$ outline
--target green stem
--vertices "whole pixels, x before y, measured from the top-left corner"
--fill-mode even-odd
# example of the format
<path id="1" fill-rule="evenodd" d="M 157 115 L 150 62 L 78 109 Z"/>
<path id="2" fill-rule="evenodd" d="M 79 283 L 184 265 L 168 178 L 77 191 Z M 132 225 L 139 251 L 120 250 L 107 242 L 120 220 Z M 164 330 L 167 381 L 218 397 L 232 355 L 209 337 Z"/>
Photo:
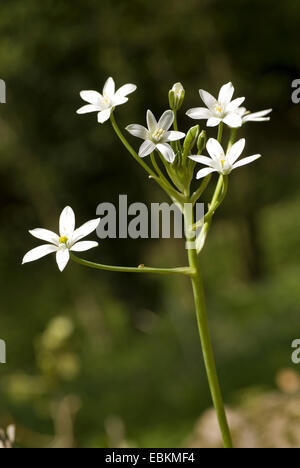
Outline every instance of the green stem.
<path id="1" fill-rule="evenodd" d="M 197 191 L 192 195 L 192 201 L 193 205 L 197 202 L 208 186 L 210 182 L 212 176 L 211 174 L 204 178 L 204 179 L 201 184 Z"/>
<path id="2" fill-rule="evenodd" d="M 237 134 L 237 130 L 239 129 L 236 128 L 232 128 L 231 130 L 230 137 L 227 149 L 227 154 L 229 150 L 230 150 L 234 143 L 236 139 Z"/>
<path id="3" fill-rule="evenodd" d="M 231 436 L 226 416 L 222 395 L 218 378 L 214 355 L 210 334 L 206 309 L 203 282 L 200 270 L 198 255 L 195 248 L 188 249 L 188 258 L 191 269 L 195 271 L 194 275 L 192 277 L 192 283 L 199 333 L 201 341 L 205 365 L 208 381 L 214 406 L 216 411 L 223 442 L 225 448 L 233 448 Z M 193 216 L 188 212 L 191 210 L 187 210 L 185 214 L 186 229 L 189 234 L 190 227 L 194 221 Z M 187 239 L 188 243 L 193 239 L 188 233 Z"/>
<path id="4" fill-rule="evenodd" d="M 219 125 L 218 130 L 218 136 L 217 138 L 219 143 L 221 143 L 223 135 L 224 125 L 222 121 Z"/>
<path id="5" fill-rule="evenodd" d="M 171 275 L 179 275 L 179 274 L 183 275 L 190 276 L 194 274 L 194 270 L 188 267 L 168 269 L 169 268 L 149 268 L 142 265 L 136 268 L 132 267 L 124 267 L 114 266 L 99 264 L 84 260 L 79 258 L 72 253 L 70 253 L 70 258 L 75 262 L 83 266 L 99 270 L 115 272 L 128 273 L 150 274 Z"/>

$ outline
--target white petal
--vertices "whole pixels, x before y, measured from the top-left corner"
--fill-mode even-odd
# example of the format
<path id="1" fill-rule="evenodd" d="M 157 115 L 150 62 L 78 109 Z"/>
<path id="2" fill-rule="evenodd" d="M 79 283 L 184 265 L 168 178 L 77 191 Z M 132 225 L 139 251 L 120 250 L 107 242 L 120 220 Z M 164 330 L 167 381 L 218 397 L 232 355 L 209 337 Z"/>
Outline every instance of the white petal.
<path id="1" fill-rule="evenodd" d="M 201 169 L 197 174 L 196 178 L 199 179 L 200 179 L 207 176 L 208 175 L 214 172 L 216 172 L 216 169 L 214 168 L 203 168 L 205 169 Z"/>
<path id="2" fill-rule="evenodd" d="M 118 106 L 124 104 L 128 102 L 128 98 L 126 97 L 120 96 L 118 97 L 114 96 L 114 98 L 112 100 L 114 106 Z"/>
<path id="3" fill-rule="evenodd" d="M 47 244 L 48 245 L 43 245 L 36 248 L 30 251 L 24 256 L 22 264 L 24 264 L 35 261 L 57 251 L 57 247 L 56 246 Z"/>
<path id="4" fill-rule="evenodd" d="M 232 112 L 237 110 L 243 103 L 245 101 L 245 97 L 241 97 L 243 98 L 238 98 L 230 102 L 226 107 L 226 112 Z"/>
<path id="5" fill-rule="evenodd" d="M 241 117 L 235 112 L 228 114 L 223 120 L 223 122 L 227 125 L 232 128 L 236 128 L 241 127 L 243 122 Z"/>
<path id="6" fill-rule="evenodd" d="M 70 239 L 70 245 L 72 246 L 77 242 L 90 234 L 97 229 L 98 226 L 100 222 L 100 218 L 92 220 L 91 220 L 86 223 L 79 228 L 75 230 L 71 238 Z"/>
<path id="7" fill-rule="evenodd" d="M 165 134 L 165 138 L 169 141 L 176 141 L 181 139 L 185 137 L 185 133 L 176 131 L 169 131 Z"/>
<path id="8" fill-rule="evenodd" d="M 86 251 L 99 246 L 98 242 L 88 241 L 82 241 L 84 242 L 79 242 L 77 243 L 70 249 L 71 251 L 80 252 Z"/>
<path id="9" fill-rule="evenodd" d="M 125 84 L 125 85 L 118 89 L 115 95 L 115 97 L 124 97 L 136 91 L 137 87 L 136 85 L 132 84 Z"/>
<path id="10" fill-rule="evenodd" d="M 146 140 L 141 146 L 139 150 L 139 155 L 142 159 L 150 154 L 155 150 L 156 146 L 152 141 L 148 140 Z"/>
<path id="11" fill-rule="evenodd" d="M 72 235 L 75 229 L 75 216 L 74 212 L 71 207 L 66 207 L 63 211 L 60 217 L 59 226 L 60 236 L 70 238 Z"/>
<path id="12" fill-rule="evenodd" d="M 171 126 L 172 126 L 174 119 L 174 114 L 172 110 L 166 110 L 160 119 L 158 123 L 158 127 L 167 131 L 168 131 Z"/>
<path id="13" fill-rule="evenodd" d="M 175 160 L 175 154 L 171 146 L 166 143 L 162 144 L 159 144 L 158 143 L 157 148 L 161 153 L 166 161 L 172 164 Z"/>
<path id="14" fill-rule="evenodd" d="M 147 117 L 146 115 L 148 128 L 151 131 L 149 132 L 154 132 L 158 125 L 157 121 L 154 115 L 151 110 L 148 110 L 147 113 Z"/>
<path id="15" fill-rule="evenodd" d="M 211 117 L 207 122 L 207 126 L 210 127 L 215 127 L 219 125 L 221 123 L 222 119 L 214 117 Z"/>
<path id="16" fill-rule="evenodd" d="M 267 109 L 269 110 L 260 111 L 255 113 L 251 113 L 245 116 L 243 120 L 245 121 L 243 122 L 252 121 L 256 122 L 255 121 L 259 122 L 262 121 L 266 121 L 270 120 L 270 117 L 265 117 L 267 116 L 274 110 L 272 109 Z"/>
<path id="17" fill-rule="evenodd" d="M 59 243 L 59 236 L 55 233 L 51 231 L 44 229 L 36 228 L 38 229 L 30 230 L 29 232 L 33 237 L 49 242 L 53 244 L 58 245 Z"/>
<path id="18" fill-rule="evenodd" d="M 208 108 L 209 109 L 210 109 L 216 106 L 217 102 L 217 101 L 211 94 L 206 91 L 202 90 L 199 90 L 200 96 L 203 101 Z"/>
<path id="19" fill-rule="evenodd" d="M 98 122 L 102 124 L 108 120 L 109 120 L 112 110 L 112 108 L 110 108 L 105 110 L 104 110 L 98 113 Z"/>
<path id="20" fill-rule="evenodd" d="M 142 126 L 137 124 L 133 124 L 126 127 L 126 130 L 132 135 L 141 139 L 146 140 L 149 138 L 149 132 L 146 128 Z"/>
<path id="21" fill-rule="evenodd" d="M 104 86 L 103 91 L 103 95 L 104 95 L 112 99 L 115 94 L 115 83 L 112 77 L 111 77 L 109 78 L 108 78 Z"/>
<path id="22" fill-rule="evenodd" d="M 235 169 L 242 166 L 246 165 L 260 158 L 262 156 L 259 154 L 251 156 L 250 156 L 243 159 L 239 161 L 233 165 L 233 169 Z"/>
<path id="23" fill-rule="evenodd" d="M 221 87 L 219 95 L 218 100 L 220 103 L 224 105 L 228 105 L 230 102 L 233 96 L 234 92 L 234 88 L 231 82 Z"/>
<path id="24" fill-rule="evenodd" d="M 96 105 L 89 104 L 89 105 L 84 106 L 77 110 L 77 114 L 84 114 L 94 112 L 99 112 L 100 108 L 100 106 L 96 106 Z"/>
<path id="25" fill-rule="evenodd" d="M 234 164 L 241 155 L 244 150 L 246 142 L 246 140 L 245 139 L 241 139 L 232 146 L 227 155 L 228 162 L 232 165 Z"/>
<path id="26" fill-rule="evenodd" d="M 88 91 L 82 91 L 80 94 L 81 98 L 86 101 L 90 104 L 97 105 L 101 102 L 102 98 L 102 95 L 98 92 L 90 90 L 86 90 Z"/>
<path id="27" fill-rule="evenodd" d="M 205 156 L 199 155 L 192 156 L 194 155 L 190 156 L 189 155 L 189 160 L 190 159 L 198 163 L 209 166 L 209 167 L 213 167 L 214 163 L 214 161 L 212 159 Z"/>
<path id="28" fill-rule="evenodd" d="M 210 110 L 206 108 L 202 107 L 197 107 L 199 108 L 193 108 L 188 110 L 186 113 L 190 118 L 195 119 L 200 119 L 198 120 L 205 119 L 209 119 L 211 116 L 212 115 Z"/>
<path id="29" fill-rule="evenodd" d="M 64 270 L 68 263 L 70 258 L 70 254 L 68 249 L 60 249 L 62 250 L 58 250 L 56 256 L 56 260 L 58 267 L 61 272 Z"/>
<path id="30" fill-rule="evenodd" d="M 218 161 L 225 159 L 225 154 L 223 149 L 220 143 L 215 139 L 212 138 L 208 140 L 207 145 L 207 150 L 213 160 Z"/>

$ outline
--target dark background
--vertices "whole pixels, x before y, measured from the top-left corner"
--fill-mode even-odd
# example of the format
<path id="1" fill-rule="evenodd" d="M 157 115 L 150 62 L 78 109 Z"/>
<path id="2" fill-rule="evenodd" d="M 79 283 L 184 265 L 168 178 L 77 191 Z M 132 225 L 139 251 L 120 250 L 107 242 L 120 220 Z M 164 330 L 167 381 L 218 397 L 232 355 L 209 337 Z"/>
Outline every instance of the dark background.
<path id="1" fill-rule="evenodd" d="M 2 0 L 0 20 L 0 77 L 7 83 L 7 104 L 0 106 L 0 268 L 1 291 L 0 336 L 8 345 L 8 363 L 0 368 L 0 427 L 14 421 L 17 427 L 19 444 L 26 447 L 60 446 L 99 447 L 124 445 L 146 447 L 174 447 L 183 445 L 203 411 L 211 405 L 197 333 L 190 285 L 187 280 L 120 275 L 86 270 L 78 265 L 69 265 L 63 275 L 59 273 L 53 257 L 22 267 L 21 260 L 25 252 L 39 244 L 26 233 L 28 229 L 41 226 L 56 230 L 58 216 L 65 205 L 71 205 L 78 216 L 78 224 L 94 217 L 99 202 L 117 202 L 119 194 L 128 194 L 130 202 L 140 201 L 148 204 L 166 199 L 125 151 L 113 133 L 109 122 L 102 126 L 97 124 L 95 115 L 77 116 L 75 112 L 83 103 L 79 96 L 81 89 L 101 89 L 107 76 L 114 76 L 118 87 L 129 82 L 138 84 L 138 91 L 130 97 L 130 102 L 117 110 L 118 124 L 143 123 L 147 107 L 160 115 L 168 106 L 167 93 L 174 82 L 181 81 L 186 89 L 186 98 L 180 120 L 181 131 L 192 122 L 183 115 L 188 108 L 201 105 L 197 89 L 204 88 L 216 95 L 222 84 L 232 80 L 236 88 L 236 96 L 246 96 L 249 110 L 275 109 L 270 124 L 247 124 L 242 130 L 247 139 L 247 154 L 263 153 L 261 160 L 232 174 L 228 196 L 217 216 L 201 260 L 207 289 L 209 313 L 219 371 L 226 400 L 232 406 L 242 405 L 245 389 L 261 393 L 275 389 L 277 371 L 285 368 L 298 369 L 291 362 L 291 341 L 299 337 L 300 265 L 299 231 L 300 227 L 299 148 L 300 108 L 291 102 L 291 81 L 300 77 L 299 32 L 300 3 L 294 1 L 230 0 L 114 1 L 78 0 L 71 2 L 48 0 Z M 186 263 L 184 247 L 180 241 L 156 241 L 107 240 L 96 250 L 82 256 L 104 263 L 131 265 L 179 266 Z"/>

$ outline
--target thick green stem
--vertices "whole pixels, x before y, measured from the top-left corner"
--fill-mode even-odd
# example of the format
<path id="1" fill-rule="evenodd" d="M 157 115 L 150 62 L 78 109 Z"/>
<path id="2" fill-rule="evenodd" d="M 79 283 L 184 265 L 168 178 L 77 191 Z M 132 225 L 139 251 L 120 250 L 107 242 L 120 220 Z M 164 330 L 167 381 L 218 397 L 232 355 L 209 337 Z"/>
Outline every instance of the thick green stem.
<path id="1" fill-rule="evenodd" d="M 218 378 L 214 355 L 210 334 L 206 310 L 203 282 L 202 279 L 197 252 L 195 248 L 189 248 L 188 253 L 189 262 L 191 269 L 195 272 L 192 278 L 192 282 L 196 311 L 199 333 L 201 341 L 205 365 L 207 375 L 213 403 L 216 411 L 223 442 L 225 448 L 233 448 L 233 446 L 230 431 L 226 416 L 222 395 Z M 193 215 L 187 209 L 185 217 L 187 237 L 188 245 L 194 239 L 190 229 L 193 223 Z"/>
<path id="2" fill-rule="evenodd" d="M 195 273 L 194 270 L 188 267 L 170 269 L 166 268 L 165 269 L 159 268 L 149 268 L 142 265 L 136 268 L 132 267 L 124 267 L 114 266 L 99 264 L 84 260 L 79 258 L 72 253 L 70 255 L 72 260 L 77 263 L 83 266 L 99 270 L 124 273 L 154 274 L 167 275 L 180 275 L 178 274 L 189 276 L 193 275 Z"/>

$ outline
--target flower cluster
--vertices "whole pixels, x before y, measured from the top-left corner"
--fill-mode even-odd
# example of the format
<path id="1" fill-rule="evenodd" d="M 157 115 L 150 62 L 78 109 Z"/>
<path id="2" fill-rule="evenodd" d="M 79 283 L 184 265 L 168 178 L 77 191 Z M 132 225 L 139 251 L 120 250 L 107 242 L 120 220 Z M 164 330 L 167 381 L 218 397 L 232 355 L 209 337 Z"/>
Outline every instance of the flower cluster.
<path id="1" fill-rule="evenodd" d="M 114 115 L 115 108 L 127 102 L 128 96 L 138 88 L 133 84 L 126 84 L 117 90 L 114 79 L 110 77 L 106 80 L 102 93 L 90 90 L 79 93 L 86 104 L 76 112 L 82 114 L 97 112 L 98 123 L 103 123 L 110 119 L 116 132 L 125 146 L 134 157 L 171 197 L 179 206 L 183 199 L 189 191 L 195 168 L 195 162 L 205 166 L 197 172 L 196 178 L 200 179 L 208 176 L 215 171 L 225 178 L 235 169 L 250 163 L 262 156 L 258 154 L 244 158 L 239 159 L 245 148 L 245 139 L 235 142 L 236 131 L 248 122 L 261 122 L 270 120 L 271 109 L 253 113 L 249 112 L 243 105 L 246 98 L 242 97 L 233 99 L 234 88 L 231 82 L 221 87 L 217 99 L 205 90 L 199 90 L 200 96 L 206 107 L 198 107 L 190 109 L 185 113 L 191 118 L 197 120 L 206 120 L 207 127 L 219 127 L 218 139 L 211 138 L 207 141 L 206 132 L 200 130 L 199 124 L 193 127 L 186 133 L 179 131 L 177 123 L 177 113 L 182 106 L 185 95 L 185 91 L 181 83 L 176 83 L 169 92 L 169 100 L 170 108 L 164 112 L 158 121 L 150 109 L 146 115 L 147 127 L 137 124 L 131 124 L 126 127 L 127 132 L 133 136 L 144 140 L 137 153 L 127 141 L 117 125 Z M 97 242 L 80 240 L 94 231 L 101 220 L 97 219 L 88 222 L 79 229 L 75 229 L 75 216 L 72 208 L 68 207 L 61 213 L 59 235 L 44 229 L 37 229 L 29 231 L 31 235 L 48 243 L 31 250 L 24 256 L 23 263 L 31 262 L 53 253 L 57 254 L 56 259 L 60 271 L 64 270 L 70 259 L 70 252 L 82 252 L 98 246 Z M 231 135 L 227 151 L 222 148 L 223 124 L 231 128 Z M 150 155 L 153 169 L 140 160 Z M 155 158 L 155 152 L 160 156 L 160 163 L 164 165 L 165 173 L 161 169 Z M 201 191 L 200 187 L 192 198 L 193 203 Z M 205 146 L 209 156 L 202 154 Z M 198 152 L 194 154 L 193 149 L 196 145 Z"/>

